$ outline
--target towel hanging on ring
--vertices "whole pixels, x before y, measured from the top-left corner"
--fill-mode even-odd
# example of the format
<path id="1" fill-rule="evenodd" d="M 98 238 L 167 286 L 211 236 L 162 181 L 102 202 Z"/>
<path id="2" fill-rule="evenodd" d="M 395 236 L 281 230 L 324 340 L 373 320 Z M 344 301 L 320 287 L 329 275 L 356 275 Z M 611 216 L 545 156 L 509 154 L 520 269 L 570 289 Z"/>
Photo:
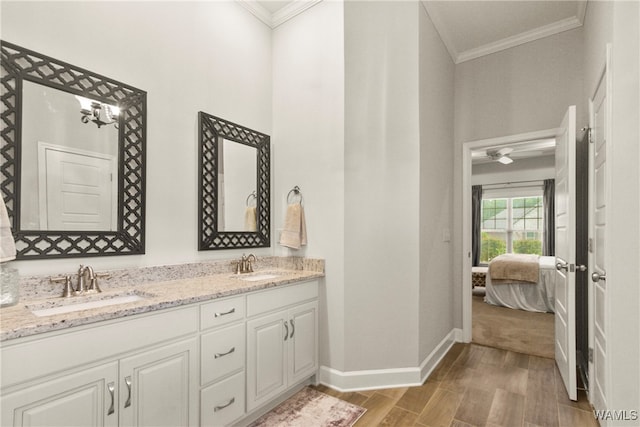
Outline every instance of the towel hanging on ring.
<path id="1" fill-rule="evenodd" d="M 285 216 L 284 226 L 280 238 L 280 245 L 294 249 L 298 249 L 307 244 L 306 221 L 304 212 L 304 208 L 302 204 L 302 196 L 299 187 L 295 186 L 289 193 L 287 197 L 288 204 Z M 296 202 L 291 203 L 289 197 L 292 192 L 300 196 L 300 200 Z"/>

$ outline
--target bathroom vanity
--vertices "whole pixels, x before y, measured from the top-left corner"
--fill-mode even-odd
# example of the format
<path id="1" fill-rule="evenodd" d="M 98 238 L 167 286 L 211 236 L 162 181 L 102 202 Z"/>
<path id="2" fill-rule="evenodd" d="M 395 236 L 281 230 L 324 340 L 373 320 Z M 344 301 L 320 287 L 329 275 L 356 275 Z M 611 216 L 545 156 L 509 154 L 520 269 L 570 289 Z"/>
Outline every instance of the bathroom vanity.
<path id="1" fill-rule="evenodd" d="M 42 301 L 23 301 L 15 307 L 2 308 L 1 387 L 1 425 L 98 426 L 213 426 L 228 425 L 254 418 L 270 409 L 295 388 L 314 381 L 318 366 L 318 285 L 323 272 L 279 269 L 242 275 L 222 273 L 201 277 L 146 284 L 130 289 L 109 289 L 100 294 L 104 299 L 119 298 L 123 293 L 137 295 L 134 301 L 57 314 L 34 315 L 42 308 Z"/>

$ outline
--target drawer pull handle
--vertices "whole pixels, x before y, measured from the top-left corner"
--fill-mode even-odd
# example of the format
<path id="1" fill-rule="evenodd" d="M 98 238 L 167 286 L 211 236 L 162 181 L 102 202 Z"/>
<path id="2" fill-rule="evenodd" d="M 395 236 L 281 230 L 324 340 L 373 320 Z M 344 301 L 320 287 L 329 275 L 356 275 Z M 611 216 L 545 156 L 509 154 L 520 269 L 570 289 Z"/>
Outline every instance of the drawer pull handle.
<path id="1" fill-rule="evenodd" d="M 108 391 L 110 395 L 111 401 L 111 403 L 107 413 L 107 415 L 112 415 L 115 411 L 115 406 L 114 408 L 115 402 L 115 394 L 114 396 L 115 390 L 115 386 L 114 382 L 111 382 L 107 384 Z"/>
<path id="2" fill-rule="evenodd" d="M 214 412 L 217 412 L 229 406 L 235 402 L 235 397 L 232 397 L 227 403 L 222 405 L 216 406 L 214 408 Z"/>
<path id="3" fill-rule="evenodd" d="M 284 337 L 284 341 L 287 341 L 289 333 L 288 323 L 285 319 L 284 323 L 285 331 Z"/>
<path id="4" fill-rule="evenodd" d="M 215 359 L 228 355 L 234 352 L 235 352 L 235 347 L 232 347 L 230 350 L 224 353 L 215 353 L 214 358 Z"/>
<path id="5" fill-rule="evenodd" d="M 220 313 L 218 312 L 217 311 L 214 315 L 215 318 L 235 313 L 235 308 L 233 308 L 229 310 L 230 311 Z"/>
<path id="6" fill-rule="evenodd" d="M 294 320 L 292 319 L 290 320 L 291 328 L 291 333 L 289 337 L 289 339 L 292 339 L 294 335 L 295 331 L 295 329 Z"/>
<path id="7" fill-rule="evenodd" d="M 131 378 L 132 377 L 128 376 L 124 379 L 128 392 L 128 396 L 126 401 L 124 405 L 124 408 L 131 406 L 131 399 L 132 393 L 131 384 L 132 386 Z"/>

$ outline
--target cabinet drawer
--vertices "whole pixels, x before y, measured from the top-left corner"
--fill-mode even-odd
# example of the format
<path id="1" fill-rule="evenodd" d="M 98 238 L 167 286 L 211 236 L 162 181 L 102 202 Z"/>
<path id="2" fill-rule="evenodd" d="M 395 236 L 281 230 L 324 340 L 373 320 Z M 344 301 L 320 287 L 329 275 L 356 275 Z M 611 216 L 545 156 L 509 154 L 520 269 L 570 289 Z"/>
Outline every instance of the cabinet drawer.
<path id="1" fill-rule="evenodd" d="M 245 353 L 245 333 L 244 322 L 240 324 L 205 334 L 201 338 L 201 385 L 206 384 L 244 367 Z"/>
<path id="2" fill-rule="evenodd" d="M 318 298 L 318 281 L 314 280 L 307 282 L 274 289 L 270 289 L 263 291 L 250 294 L 247 297 L 247 316 L 252 316 L 282 308 L 309 300 Z"/>
<path id="3" fill-rule="evenodd" d="M 241 296 L 212 302 L 201 306 L 200 319 L 201 317 L 201 329 L 205 329 L 223 325 L 244 318 L 245 312 L 245 296 Z"/>
<path id="4" fill-rule="evenodd" d="M 245 414 L 244 372 L 241 372 L 228 378 L 202 390 L 201 395 L 201 416 L 200 418 L 202 426 L 219 426 L 228 425 L 240 417 Z"/>

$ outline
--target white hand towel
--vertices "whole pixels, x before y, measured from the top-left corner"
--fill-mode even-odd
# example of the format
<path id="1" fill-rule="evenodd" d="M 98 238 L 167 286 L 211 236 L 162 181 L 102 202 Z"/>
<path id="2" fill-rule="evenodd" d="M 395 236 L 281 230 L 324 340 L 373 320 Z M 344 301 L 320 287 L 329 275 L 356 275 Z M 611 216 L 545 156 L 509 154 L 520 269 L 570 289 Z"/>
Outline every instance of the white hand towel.
<path id="1" fill-rule="evenodd" d="M 301 246 L 307 244 L 306 224 L 303 207 L 298 202 L 293 204 L 289 204 L 287 208 L 283 230 L 280 237 L 280 245 L 294 249 L 300 249 Z"/>
<path id="2" fill-rule="evenodd" d="M 257 226 L 256 207 L 254 206 L 248 206 L 245 211 L 245 231 L 254 232 L 257 230 Z"/>
<path id="3" fill-rule="evenodd" d="M 0 262 L 10 261 L 16 258 L 16 248 L 12 233 L 9 219 L 4 200 L 0 196 Z"/>

